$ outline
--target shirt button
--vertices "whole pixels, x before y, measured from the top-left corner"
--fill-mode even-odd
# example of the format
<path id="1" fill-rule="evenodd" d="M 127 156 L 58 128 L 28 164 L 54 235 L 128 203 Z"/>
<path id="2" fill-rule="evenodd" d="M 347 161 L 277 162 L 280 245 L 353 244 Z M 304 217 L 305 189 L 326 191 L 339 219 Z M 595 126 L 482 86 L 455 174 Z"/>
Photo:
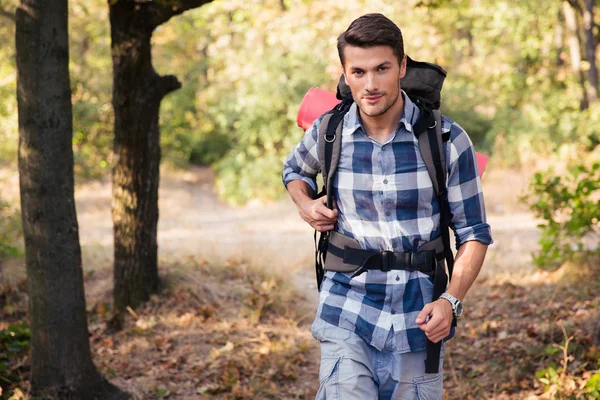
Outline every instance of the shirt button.
<path id="1" fill-rule="evenodd" d="M 386 180 L 385 178 L 383 181 L 384 184 L 387 184 L 388 182 L 387 178 Z"/>
<path id="2" fill-rule="evenodd" d="M 386 146 L 382 146 L 381 150 L 384 151 L 386 150 Z"/>
<path id="3" fill-rule="evenodd" d="M 389 212 L 388 210 L 386 213 L 386 216 L 390 216 L 391 214 L 390 210 Z"/>
<path id="4" fill-rule="evenodd" d="M 396 310 L 392 309 L 391 312 L 391 313 L 393 316 L 396 312 Z"/>
<path id="5" fill-rule="evenodd" d="M 396 281 L 399 281 L 400 279 L 400 277 L 398 276 L 396 276 Z"/>

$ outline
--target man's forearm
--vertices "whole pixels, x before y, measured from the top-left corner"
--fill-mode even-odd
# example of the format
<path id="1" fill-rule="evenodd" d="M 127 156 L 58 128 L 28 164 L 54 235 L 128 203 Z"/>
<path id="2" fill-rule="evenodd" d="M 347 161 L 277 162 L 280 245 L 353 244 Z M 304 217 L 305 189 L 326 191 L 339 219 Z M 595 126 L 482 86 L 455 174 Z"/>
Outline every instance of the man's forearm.
<path id="1" fill-rule="evenodd" d="M 312 199 L 313 190 L 310 185 L 305 182 L 301 180 L 293 180 L 286 185 L 287 189 L 291 197 L 294 202 L 298 207 L 304 202 Z"/>
<path id="2" fill-rule="evenodd" d="M 466 294 L 478 275 L 482 266 L 487 250 L 488 245 L 482 243 L 477 241 L 468 241 L 461 245 L 456 255 L 451 282 L 447 292 L 456 297 L 462 301 Z"/>

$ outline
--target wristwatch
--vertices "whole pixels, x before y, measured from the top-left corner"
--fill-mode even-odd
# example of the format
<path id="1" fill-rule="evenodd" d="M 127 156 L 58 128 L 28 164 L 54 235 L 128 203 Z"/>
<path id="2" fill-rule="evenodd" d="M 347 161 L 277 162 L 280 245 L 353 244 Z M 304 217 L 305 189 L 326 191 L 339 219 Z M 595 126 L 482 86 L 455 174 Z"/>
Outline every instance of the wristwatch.
<path id="1" fill-rule="evenodd" d="M 454 317 L 456 318 L 460 317 L 463 313 L 463 306 L 461 301 L 455 297 L 447 293 L 444 293 L 440 295 L 440 297 L 446 300 L 451 304 Z"/>

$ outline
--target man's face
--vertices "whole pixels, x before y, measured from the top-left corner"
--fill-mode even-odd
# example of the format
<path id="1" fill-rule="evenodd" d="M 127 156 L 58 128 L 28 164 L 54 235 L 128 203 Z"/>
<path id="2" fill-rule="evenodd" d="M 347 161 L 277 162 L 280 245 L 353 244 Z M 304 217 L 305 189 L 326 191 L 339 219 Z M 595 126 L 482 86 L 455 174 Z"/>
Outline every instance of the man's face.
<path id="1" fill-rule="evenodd" d="M 363 113 L 370 117 L 377 117 L 385 113 L 397 103 L 400 91 L 400 79 L 406 74 L 406 56 L 400 66 L 391 46 L 377 46 L 369 48 L 364 48 L 347 45 L 344 50 L 344 73 L 346 82 L 350 88 L 355 102 Z"/>

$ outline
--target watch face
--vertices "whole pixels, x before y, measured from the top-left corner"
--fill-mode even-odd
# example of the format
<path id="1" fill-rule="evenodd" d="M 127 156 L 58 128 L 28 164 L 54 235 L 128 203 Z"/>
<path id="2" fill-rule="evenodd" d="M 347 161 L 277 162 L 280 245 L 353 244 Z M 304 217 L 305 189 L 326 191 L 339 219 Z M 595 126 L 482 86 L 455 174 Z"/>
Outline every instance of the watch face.
<path id="1" fill-rule="evenodd" d="M 463 306 L 461 302 L 458 302 L 457 306 L 456 304 L 456 317 L 460 317 L 462 315 L 463 311 Z"/>

